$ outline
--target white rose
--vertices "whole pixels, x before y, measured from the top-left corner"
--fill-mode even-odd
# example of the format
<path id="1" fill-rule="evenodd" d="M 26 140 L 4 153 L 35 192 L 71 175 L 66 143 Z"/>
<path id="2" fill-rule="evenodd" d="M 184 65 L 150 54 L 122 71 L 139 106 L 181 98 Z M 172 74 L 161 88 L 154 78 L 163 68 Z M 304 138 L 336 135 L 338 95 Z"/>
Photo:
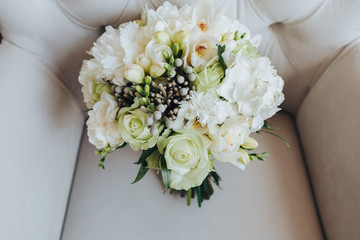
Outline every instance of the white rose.
<path id="1" fill-rule="evenodd" d="M 89 141 L 99 149 L 105 148 L 108 144 L 112 147 L 110 148 L 115 148 L 123 143 L 123 140 L 118 130 L 118 124 L 116 118 L 117 112 L 119 108 L 118 105 L 113 96 L 105 92 L 103 92 L 100 100 L 93 106 L 93 110 L 88 112 L 89 118 L 86 123 L 88 127 L 88 131 Z"/>
<path id="2" fill-rule="evenodd" d="M 234 64 L 232 67 L 226 70 L 223 82 L 218 91 L 219 95 L 223 97 L 232 103 L 236 103 L 239 111 L 244 117 L 253 117 L 252 126 L 252 131 L 256 131 L 261 128 L 264 120 L 270 117 L 280 110 L 278 107 L 284 99 L 282 91 L 284 82 L 281 77 L 276 74 L 276 70 L 272 67 L 268 58 L 267 57 L 251 58 L 238 55 Z"/>

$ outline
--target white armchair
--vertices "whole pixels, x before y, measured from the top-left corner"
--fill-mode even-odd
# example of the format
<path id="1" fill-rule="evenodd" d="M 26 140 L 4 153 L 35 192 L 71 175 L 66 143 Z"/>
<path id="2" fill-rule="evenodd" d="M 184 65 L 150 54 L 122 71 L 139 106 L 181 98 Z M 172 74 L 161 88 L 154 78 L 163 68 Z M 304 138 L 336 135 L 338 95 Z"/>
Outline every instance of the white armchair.
<path id="1" fill-rule="evenodd" d="M 268 56 L 285 81 L 285 100 L 282 111 L 271 120 L 274 126 L 280 126 L 279 134 L 289 141 L 291 148 L 270 136 L 261 135 L 261 150 L 268 151 L 271 157 L 265 161 L 250 164 L 245 172 L 224 164 L 215 166 L 223 178 L 221 184 L 223 191 L 216 189 L 214 196 L 199 209 L 195 204 L 188 208 L 184 199 L 173 195 L 165 194 L 155 173 L 149 173 L 141 182 L 130 185 L 138 169 L 132 164 L 140 155 L 127 148 L 111 155 L 107 160 L 105 172 L 97 169 L 98 156 L 94 156 L 94 147 L 89 144 L 84 130 L 85 110 L 77 77 L 83 59 L 87 57 L 85 52 L 102 32 L 105 25 L 118 25 L 122 22 L 137 19 L 145 2 L 151 7 L 159 6 L 163 0 L 56 0 L 0 0 L 0 32 L 2 36 L 0 47 L 0 103 L 2 114 L 0 129 L 1 162 L 0 185 L 0 240 L 34 240 L 163 239 L 308 239 L 360 239 L 360 115 L 359 111 L 360 93 L 360 0 L 318 0 L 314 1 L 254 0 L 224 1 L 229 17 L 238 19 L 250 28 L 252 34 L 262 34 L 261 54 Z M 172 1 L 178 4 L 190 1 Z"/>

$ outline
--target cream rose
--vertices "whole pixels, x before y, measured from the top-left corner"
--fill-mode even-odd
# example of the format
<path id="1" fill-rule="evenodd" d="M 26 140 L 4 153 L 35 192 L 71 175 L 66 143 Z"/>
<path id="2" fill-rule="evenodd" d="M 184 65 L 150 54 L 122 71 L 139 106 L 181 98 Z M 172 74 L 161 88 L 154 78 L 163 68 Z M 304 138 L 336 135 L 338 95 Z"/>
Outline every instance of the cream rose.
<path id="1" fill-rule="evenodd" d="M 159 123 L 154 126 L 158 129 L 158 134 L 154 135 L 151 134 L 150 130 L 144 120 L 151 115 L 144 112 L 139 108 L 140 105 L 137 100 L 131 107 L 125 107 L 120 109 L 118 116 L 118 128 L 124 140 L 129 143 L 130 147 L 135 151 L 137 151 L 140 149 L 145 150 L 154 146 L 155 146 L 158 137 L 160 133 L 164 126 Z"/>
<path id="2" fill-rule="evenodd" d="M 213 168 L 213 163 L 209 158 L 207 149 L 210 144 L 208 139 L 195 131 L 187 130 L 181 130 L 166 138 L 159 138 L 158 147 L 160 153 L 164 155 L 167 166 L 167 168 L 171 170 L 170 185 L 171 188 L 179 190 L 187 190 L 193 187 L 199 186 Z"/>

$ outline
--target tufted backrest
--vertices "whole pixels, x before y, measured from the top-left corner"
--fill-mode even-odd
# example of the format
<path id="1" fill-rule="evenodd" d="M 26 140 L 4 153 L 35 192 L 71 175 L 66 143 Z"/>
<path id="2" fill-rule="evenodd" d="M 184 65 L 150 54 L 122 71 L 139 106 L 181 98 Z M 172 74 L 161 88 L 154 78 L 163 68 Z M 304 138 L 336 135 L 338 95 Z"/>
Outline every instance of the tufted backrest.
<path id="1" fill-rule="evenodd" d="M 160 5 L 163 0 L 38 0 L 34 1 L 18 0 L 0 0 L 0 31 L 3 37 L 0 47 L 0 88 L 3 92 L 0 96 L 0 103 L 6 114 L 6 124 L 1 124 L 0 131 L 3 135 L 0 144 L 5 151 L 1 160 L 16 159 L 5 164 L 10 171 L 0 174 L 0 189 L 4 196 L 14 196 L 0 199 L 0 205 L 11 206 L 0 213 L 11 216 L 0 228 L 11 228 L 16 225 L 31 230 L 35 239 L 52 239 L 60 233 L 82 130 L 84 106 L 77 77 L 83 59 L 88 57 L 85 52 L 102 32 L 106 24 L 116 26 L 125 21 L 137 19 L 146 2 L 151 8 Z M 356 104 L 360 99 L 359 57 L 360 15 L 360 0 L 310 0 L 298 1 L 276 0 L 226 0 L 225 4 L 229 17 L 238 19 L 250 28 L 253 34 L 260 34 L 264 38 L 259 51 L 270 58 L 285 81 L 285 102 L 282 108 L 293 115 L 297 122 L 305 155 L 326 235 L 330 239 L 349 239 L 360 234 L 352 225 L 360 223 L 360 198 L 358 149 L 359 117 Z M 53 219 L 51 231 L 39 231 L 49 218 Z M 15 189 L 20 189 L 29 185 L 29 192 L 18 193 Z M 25 230 L 18 232 L 20 240 L 29 232 Z M 34 215 L 37 221 L 29 225 L 28 219 Z M 39 203 L 35 194 L 44 196 Z M 32 209 L 24 208 L 24 204 L 30 206 L 37 206 Z M 32 181 L 19 180 L 19 175 Z M 19 216 L 28 216 L 18 220 L 14 212 Z M 43 214 L 35 215 L 40 208 Z M 11 182 L 9 188 L 3 181 Z M 42 232 L 43 236 L 36 236 L 37 232 Z M 177 0 L 177 4 L 188 2 Z"/>

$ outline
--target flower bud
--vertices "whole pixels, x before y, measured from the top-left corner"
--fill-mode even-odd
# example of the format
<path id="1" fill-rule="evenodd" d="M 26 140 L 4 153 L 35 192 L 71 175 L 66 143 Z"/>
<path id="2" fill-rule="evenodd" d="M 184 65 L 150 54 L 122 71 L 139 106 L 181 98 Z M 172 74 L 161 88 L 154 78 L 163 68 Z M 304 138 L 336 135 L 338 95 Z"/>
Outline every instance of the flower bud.
<path id="1" fill-rule="evenodd" d="M 238 162 L 239 160 L 242 164 L 247 165 L 250 161 L 249 155 L 248 154 L 244 149 L 240 149 L 239 152 L 240 154 L 241 152 L 241 156 L 238 158 Z"/>
<path id="2" fill-rule="evenodd" d="M 141 54 L 137 57 L 136 58 L 136 63 L 142 67 L 145 71 L 145 72 L 149 72 L 152 62 L 151 61 L 145 54 Z"/>
<path id="3" fill-rule="evenodd" d="M 156 78 L 159 77 L 164 73 L 166 69 L 160 65 L 158 64 L 153 64 L 150 69 L 150 75 L 152 78 Z"/>
<path id="4" fill-rule="evenodd" d="M 144 88 L 145 95 L 148 96 L 150 95 L 150 86 L 149 85 L 145 85 Z"/>
<path id="5" fill-rule="evenodd" d="M 145 84 L 149 85 L 149 83 L 150 85 L 152 80 L 150 76 L 146 76 L 144 79 Z"/>
<path id="6" fill-rule="evenodd" d="M 144 94 L 144 89 L 139 85 L 136 86 L 136 91 L 140 94 Z"/>
<path id="7" fill-rule="evenodd" d="M 224 34 L 222 38 L 222 42 L 233 39 L 234 38 L 234 34 L 230 32 L 225 34 Z"/>
<path id="8" fill-rule="evenodd" d="M 130 81 L 138 84 L 142 83 L 145 76 L 145 74 L 144 70 L 140 65 L 136 64 L 128 64 L 125 68 L 125 78 Z"/>
<path id="9" fill-rule="evenodd" d="M 160 31 L 156 33 L 155 36 L 156 41 L 159 43 L 169 46 L 171 45 L 171 40 L 170 36 L 167 32 L 161 31 Z"/>
<path id="10" fill-rule="evenodd" d="M 178 43 L 174 43 L 171 48 L 171 49 L 175 56 L 178 55 L 180 48 L 180 47 Z"/>
<path id="11" fill-rule="evenodd" d="M 162 53 L 165 60 L 168 60 L 171 56 L 169 52 L 164 50 Z"/>
<path id="12" fill-rule="evenodd" d="M 250 137 L 249 137 L 245 143 L 241 145 L 244 148 L 250 150 L 256 149 L 258 146 L 258 142 L 254 139 Z"/>
<path id="13" fill-rule="evenodd" d="M 189 34 L 182 30 L 177 32 L 176 32 L 173 37 L 174 37 L 174 41 L 179 44 L 180 49 L 182 49 L 189 41 Z"/>

